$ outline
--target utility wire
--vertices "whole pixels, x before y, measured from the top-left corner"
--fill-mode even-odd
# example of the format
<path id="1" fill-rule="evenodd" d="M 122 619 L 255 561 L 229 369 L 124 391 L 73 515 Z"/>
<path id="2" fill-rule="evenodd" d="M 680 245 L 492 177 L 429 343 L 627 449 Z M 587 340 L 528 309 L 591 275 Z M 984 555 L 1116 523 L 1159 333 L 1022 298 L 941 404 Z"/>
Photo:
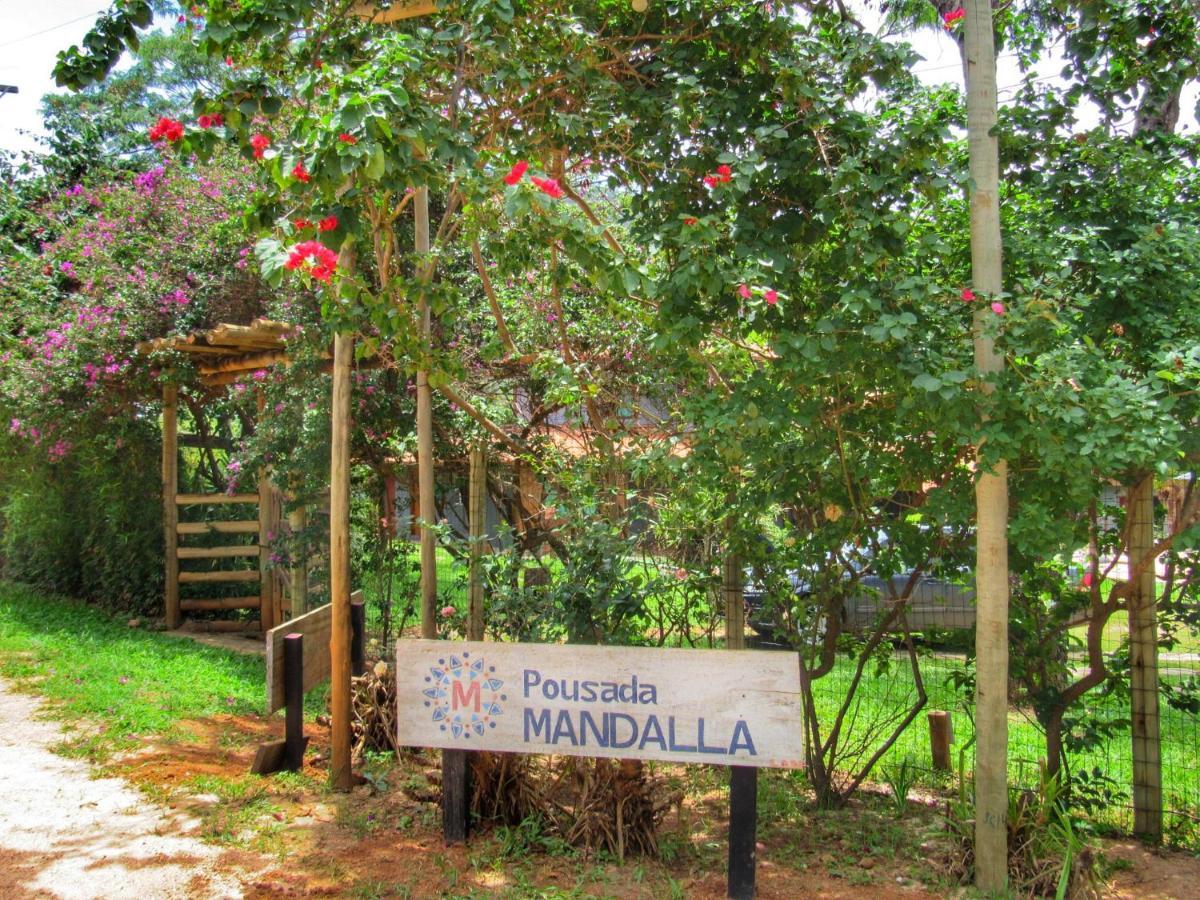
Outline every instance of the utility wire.
<path id="1" fill-rule="evenodd" d="M 88 19 L 94 18 L 102 13 L 104 10 L 100 9 L 68 21 L 60 23 L 30 34 L 6 42 L 0 43 L 0 48 L 8 47 L 31 39 L 79 22 Z"/>

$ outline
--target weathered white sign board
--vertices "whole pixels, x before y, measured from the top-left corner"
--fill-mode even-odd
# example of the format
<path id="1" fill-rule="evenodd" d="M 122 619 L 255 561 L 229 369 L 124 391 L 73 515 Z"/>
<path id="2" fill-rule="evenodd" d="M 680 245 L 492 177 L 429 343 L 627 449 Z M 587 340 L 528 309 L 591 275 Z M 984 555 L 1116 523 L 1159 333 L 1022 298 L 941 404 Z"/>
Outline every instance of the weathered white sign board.
<path id="1" fill-rule="evenodd" d="M 800 768 L 803 756 L 799 661 L 793 652 L 721 651 L 594 646 L 402 640 L 397 642 L 398 735 L 401 746 L 412 746 L 641 759 L 742 766 Z"/>

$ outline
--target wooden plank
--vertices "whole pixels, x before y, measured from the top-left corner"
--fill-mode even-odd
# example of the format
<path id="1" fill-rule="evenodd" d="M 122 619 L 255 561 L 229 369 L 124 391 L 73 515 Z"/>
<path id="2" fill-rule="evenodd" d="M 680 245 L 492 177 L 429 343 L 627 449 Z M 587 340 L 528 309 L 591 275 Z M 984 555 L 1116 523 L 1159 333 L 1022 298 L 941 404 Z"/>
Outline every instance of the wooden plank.
<path id="1" fill-rule="evenodd" d="M 288 364 L 290 360 L 286 353 L 280 350 L 267 351 L 226 358 L 216 362 L 208 363 L 202 363 L 197 367 L 201 375 L 213 375 L 226 372 L 238 372 L 265 369 L 278 364 Z"/>
<path id="2" fill-rule="evenodd" d="M 179 584 L 190 583 L 250 582 L 259 581 L 260 573 L 256 570 L 217 570 L 215 571 L 180 572 L 178 578 Z"/>
<path id="3" fill-rule="evenodd" d="M 213 599 L 185 599 L 181 601 L 180 606 L 183 611 L 212 611 L 242 609 L 257 609 L 259 600 L 258 595 L 250 596 L 232 597 Z"/>
<path id="4" fill-rule="evenodd" d="M 179 565 L 176 553 L 178 539 L 177 534 L 178 511 L 177 500 L 178 476 L 177 429 L 177 388 L 174 384 L 164 385 L 162 456 L 161 468 L 162 477 L 163 521 L 165 552 L 165 614 L 166 626 L 171 629 L 178 628 L 182 620 L 179 604 Z"/>
<path id="5" fill-rule="evenodd" d="M 304 692 L 331 676 L 329 644 L 333 609 L 331 604 L 326 604 L 306 614 L 279 625 L 267 631 L 265 637 L 266 651 L 267 703 L 268 715 L 286 705 L 286 692 L 284 666 L 284 639 L 287 634 L 304 634 L 303 683 Z"/>
<path id="6" fill-rule="evenodd" d="M 303 615 L 307 610 L 308 584 L 308 562 L 300 547 L 295 547 L 289 581 L 290 607 L 291 616 Z M 289 531 L 293 536 L 303 531 L 306 527 L 306 509 L 299 505 L 288 514 Z"/>
<path id="7" fill-rule="evenodd" d="M 369 19 L 371 23 L 379 25 L 435 13 L 438 8 L 436 2 L 425 2 L 425 0 L 409 0 L 409 2 L 397 3 L 386 9 L 381 9 L 367 0 L 363 0 L 350 8 L 350 14 L 357 17 Z"/>
<path id="8" fill-rule="evenodd" d="M 241 557 L 255 557 L 259 555 L 259 547 L 255 545 L 232 545 L 228 546 L 204 547 L 179 547 L 176 551 L 177 559 L 207 559 Z"/>
<path id="9" fill-rule="evenodd" d="M 254 534 L 258 532 L 259 524 L 257 520 L 235 520 L 231 521 L 219 521 L 179 523 L 176 530 L 179 535 L 194 535 L 215 533 L 226 534 Z"/>
<path id="10" fill-rule="evenodd" d="M 796 652 L 720 651 L 603 646 L 401 640 L 397 642 L 398 734 L 400 745 L 460 749 L 646 759 L 693 763 L 800 768 L 804 753 L 799 661 Z"/>
<path id="11" fill-rule="evenodd" d="M 251 503 L 258 503 L 258 495 L 249 493 L 223 494 L 177 494 L 176 499 L 176 505 L 215 505 Z"/>

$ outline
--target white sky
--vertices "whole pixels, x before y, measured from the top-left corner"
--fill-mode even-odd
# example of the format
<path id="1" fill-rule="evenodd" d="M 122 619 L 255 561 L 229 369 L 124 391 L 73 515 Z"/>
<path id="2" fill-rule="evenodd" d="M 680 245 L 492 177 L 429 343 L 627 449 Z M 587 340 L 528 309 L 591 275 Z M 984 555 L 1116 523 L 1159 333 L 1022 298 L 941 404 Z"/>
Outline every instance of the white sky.
<path id="1" fill-rule="evenodd" d="M 39 108 L 42 95 L 57 90 L 51 73 L 59 51 L 80 41 L 101 12 L 109 7 L 106 0 L 0 0 L 0 83 L 18 86 L 19 94 L 0 95 L 0 149 L 21 151 L 35 149 L 36 144 L 29 136 L 19 134 L 20 129 L 41 132 Z"/>
<path id="2" fill-rule="evenodd" d="M 0 0 L 0 84 L 15 84 L 21 93 L 0 95 L 0 149 L 20 151 L 35 149 L 35 141 L 21 130 L 41 133 L 39 106 L 43 94 L 56 90 L 51 73 L 58 52 L 82 39 L 98 14 L 109 6 L 105 0 Z M 947 35 L 925 30 L 907 38 L 924 59 L 916 69 L 926 83 L 962 83 L 957 47 Z M 1001 102 L 1012 93 L 1004 91 L 1018 83 L 1020 75 L 1012 55 L 1004 53 L 999 60 L 998 75 Z M 1181 130 L 1195 132 L 1197 126 L 1193 111 L 1196 104 L 1198 86 L 1194 82 L 1184 94 Z M 860 1 L 852 3 L 868 27 L 877 27 L 878 17 Z M 1061 60 L 1051 59 L 1039 66 L 1039 76 L 1055 77 L 1061 68 Z"/>

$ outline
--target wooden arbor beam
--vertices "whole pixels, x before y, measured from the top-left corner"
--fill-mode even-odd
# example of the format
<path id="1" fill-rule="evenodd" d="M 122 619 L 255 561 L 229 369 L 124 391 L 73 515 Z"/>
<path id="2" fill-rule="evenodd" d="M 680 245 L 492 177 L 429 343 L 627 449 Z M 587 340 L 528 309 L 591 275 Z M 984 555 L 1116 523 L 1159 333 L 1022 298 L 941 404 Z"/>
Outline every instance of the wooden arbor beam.
<path id="1" fill-rule="evenodd" d="M 375 3 L 363 1 L 351 7 L 350 14 L 356 17 L 369 20 L 371 24 L 386 24 L 433 13 L 438 10 L 436 2 L 424 2 L 424 0 L 408 0 L 408 2 L 398 2 L 385 9 L 381 9 Z"/>

